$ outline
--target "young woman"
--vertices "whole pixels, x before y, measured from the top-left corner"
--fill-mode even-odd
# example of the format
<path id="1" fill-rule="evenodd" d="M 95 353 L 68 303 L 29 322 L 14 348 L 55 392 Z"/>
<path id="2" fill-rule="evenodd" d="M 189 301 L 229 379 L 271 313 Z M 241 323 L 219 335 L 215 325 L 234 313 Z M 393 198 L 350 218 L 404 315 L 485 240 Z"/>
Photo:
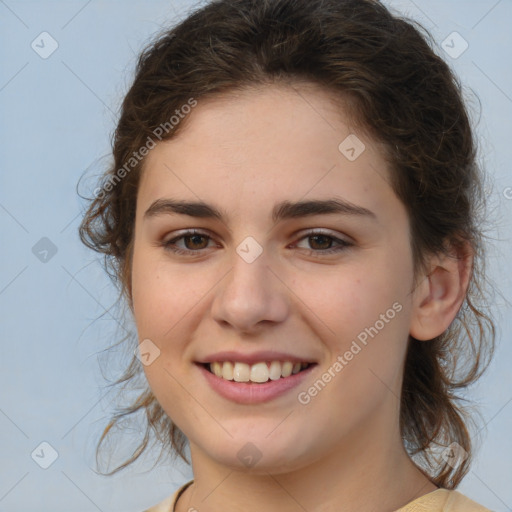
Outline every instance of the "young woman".
<path id="1" fill-rule="evenodd" d="M 483 353 L 492 353 L 494 326 L 480 308 L 483 250 L 476 211 L 481 201 L 473 135 L 457 80 L 415 25 L 392 14 L 380 3 L 368 0 L 221 0 L 206 4 L 142 52 L 132 87 L 125 97 L 113 147 L 114 162 L 98 188 L 80 228 L 83 242 L 106 255 L 136 322 L 139 346 L 121 382 L 129 382 L 144 371 L 148 387 L 133 405 L 113 418 L 99 443 L 122 417 L 145 409 L 148 425 L 146 435 L 124 468 L 141 454 L 152 431 L 170 452 L 185 457 L 185 442 L 189 445 L 194 479 L 149 511 L 366 511 L 487 511 L 455 489 L 469 468 L 472 453 L 467 414 L 457 400 L 457 391 L 475 381 L 485 367 Z"/>

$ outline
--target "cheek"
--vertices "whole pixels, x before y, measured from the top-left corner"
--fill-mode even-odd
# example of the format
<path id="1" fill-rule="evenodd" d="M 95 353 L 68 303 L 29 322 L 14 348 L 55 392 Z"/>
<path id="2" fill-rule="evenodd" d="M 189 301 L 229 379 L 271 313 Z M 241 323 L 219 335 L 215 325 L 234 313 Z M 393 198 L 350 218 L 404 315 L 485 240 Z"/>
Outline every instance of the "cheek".
<path id="1" fill-rule="evenodd" d="M 349 337 L 355 336 L 366 327 L 372 325 L 396 303 L 403 305 L 406 294 L 406 290 L 403 284 L 406 280 L 397 279 L 395 272 L 399 271 L 384 263 L 373 262 L 371 266 L 364 262 L 354 265 L 340 266 L 327 275 L 300 274 L 295 277 L 295 289 L 299 297 L 310 310 L 316 315 L 320 324 L 324 324 L 336 338 L 345 340 Z M 388 316 L 393 315 L 396 311 L 392 310 Z"/>
<path id="2" fill-rule="evenodd" d="M 195 307 L 200 299 L 199 283 L 202 277 L 194 274 L 175 271 L 162 256 L 144 248 L 135 246 L 132 267 L 132 286 L 133 312 L 139 340 L 150 339 L 160 350 L 159 356 L 150 364 L 142 367 L 152 392 L 164 410 L 177 423 L 183 423 L 183 410 L 188 411 L 187 415 L 194 414 L 186 408 L 187 397 L 179 383 L 185 378 L 186 367 L 181 363 L 186 355 L 187 340 L 190 338 L 191 320 Z M 202 289 L 207 290 L 207 286 L 203 284 Z M 191 385 L 189 391 L 193 392 Z"/>
<path id="3" fill-rule="evenodd" d="M 330 380 L 329 391 L 317 400 L 316 406 L 327 414 L 331 414 L 333 403 L 338 405 L 340 411 L 354 411 L 354 422 L 359 421 L 391 396 L 399 396 L 402 364 L 408 339 L 408 304 L 404 301 L 403 286 L 382 268 L 374 266 L 371 273 L 366 269 L 357 272 L 353 269 L 344 276 L 341 272 L 338 277 L 329 281 L 329 286 L 323 288 L 323 293 L 316 295 L 317 301 L 316 306 L 322 321 L 329 326 L 329 334 L 323 338 L 329 354 L 329 361 L 324 369 L 325 377 Z"/>
<path id="4" fill-rule="evenodd" d="M 153 251 L 148 251 L 143 248 L 139 249 L 135 247 L 132 270 L 132 290 L 134 317 L 140 336 L 153 337 L 163 340 L 164 335 L 193 307 L 194 299 L 199 300 L 198 280 L 193 273 L 188 274 L 183 272 L 174 271 L 164 259 Z"/>
<path id="5" fill-rule="evenodd" d="M 324 286 L 309 295 L 303 302 L 310 300 L 311 308 L 321 319 L 320 323 L 329 326 L 323 339 L 328 350 L 331 366 L 338 362 L 332 371 L 336 376 L 333 390 L 342 404 L 365 404 L 369 407 L 376 403 L 391 389 L 398 395 L 401 364 L 404 358 L 408 337 L 410 307 L 407 300 L 408 292 L 406 284 L 409 277 L 406 258 L 400 261 L 383 253 L 378 260 L 350 266 L 350 271 L 345 272 L 340 268 L 328 279 L 324 279 Z M 307 295 L 308 286 L 303 290 Z"/>

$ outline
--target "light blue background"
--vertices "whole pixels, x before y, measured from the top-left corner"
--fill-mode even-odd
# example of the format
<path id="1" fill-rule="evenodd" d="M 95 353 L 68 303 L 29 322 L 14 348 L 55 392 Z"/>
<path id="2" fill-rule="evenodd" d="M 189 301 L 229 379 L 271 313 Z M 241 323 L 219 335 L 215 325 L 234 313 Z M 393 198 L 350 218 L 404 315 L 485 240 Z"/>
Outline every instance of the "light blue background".
<path id="1" fill-rule="evenodd" d="M 178 20 L 192 6 L 191 2 L 149 1 L 0 1 L 0 309 L 1 313 L 0 378 L 0 511 L 140 511 L 169 495 L 192 476 L 190 468 L 168 462 L 150 471 L 156 451 L 131 469 L 111 478 L 94 473 L 94 447 L 113 407 L 114 392 L 104 387 L 97 360 L 100 351 L 119 338 L 121 331 L 110 308 L 116 297 L 97 256 L 80 245 L 77 233 L 83 203 L 76 193 L 77 181 L 87 168 L 89 176 L 101 173 L 108 162 L 109 142 L 122 96 L 130 84 L 136 56 L 151 35 Z M 504 191 L 512 185 L 512 126 L 512 1 L 390 1 L 388 4 L 425 24 L 439 44 L 453 31 L 458 31 L 470 46 L 457 60 L 445 55 L 463 81 L 469 95 L 474 91 L 482 103 L 478 128 L 482 156 L 491 179 L 488 189 L 495 241 L 489 260 L 491 277 L 500 287 L 501 295 L 495 295 L 499 342 L 492 368 L 471 392 L 487 424 L 475 462 L 459 490 L 495 511 L 512 511 L 512 392 L 510 366 L 512 361 L 510 308 L 511 280 L 512 199 L 506 199 Z M 58 450 L 59 458 L 46 471 L 37 466 L 29 454 L 44 440 Z M 45 30 L 58 42 L 58 50 L 44 60 L 30 47 L 33 40 Z M 45 264 L 32 253 L 32 248 L 42 237 L 49 237 L 58 252 Z M 478 118 L 478 100 L 471 100 Z M 128 446 L 129 435 L 121 445 Z"/>

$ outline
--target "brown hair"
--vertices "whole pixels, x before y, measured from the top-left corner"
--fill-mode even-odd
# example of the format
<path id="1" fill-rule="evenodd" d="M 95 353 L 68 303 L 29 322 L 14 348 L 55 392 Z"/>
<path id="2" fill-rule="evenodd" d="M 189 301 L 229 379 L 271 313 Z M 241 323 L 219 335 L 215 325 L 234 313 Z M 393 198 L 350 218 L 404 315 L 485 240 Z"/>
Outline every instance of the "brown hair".
<path id="1" fill-rule="evenodd" d="M 121 287 L 122 296 L 130 300 L 130 269 L 137 191 L 144 160 L 130 160 L 151 138 L 169 139 L 177 134 L 187 120 L 170 125 L 169 119 L 193 99 L 222 94 L 253 85 L 308 82 L 323 86 L 336 98 L 349 99 L 354 119 L 385 147 L 393 174 L 391 185 L 408 210 L 415 274 L 424 269 L 427 255 L 445 252 L 448 247 L 469 245 L 474 253 L 472 276 L 465 300 L 452 325 L 441 335 L 425 343 L 410 338 L 405 364 L 400 413 L 400 427 L 404 445 L 438 487 L 455 488 L 469 469 L 473 449 L 467 423 L 471 419 L 457 392 L 477 380 L 488 365 L 494 349 L 495 328 L 491 317 L 485 313 L 483 233 L 479 214 L 484 202 L 473 133 L 459 83 L 447 64 L 433 50 L 430 36 L 419 24 L 392 14 L 382 4 L 369 0 L 216 0 L 194 12 L 183 21 L 157 38 L 139 57 L 134 82 L 124 99 L 113 143 L 113 164 L 104 175 L 102 187 L 90 203 L 79 230 L 82 242 L 106 256 L 107 271 Z M 167 416 L 147 386 L 133 404 L 120 410 L 111 420 L 97 445 L 98 450 L 109 431 L 124 417 L 144 410 L 147 419 L 145 436 L 131 457 L 108 475 L 128 466 L 146 449 L 152 431 L 173 456 L 178 454 L 184 459 L 185 436 Z M 435 454 L 435 446 L 444 447 L 456 441 L 469 455 L 456 468 Z M 142 374 L 141 364 L 134 355 L 128 368 L 116 384 L 128 384 Z"/>

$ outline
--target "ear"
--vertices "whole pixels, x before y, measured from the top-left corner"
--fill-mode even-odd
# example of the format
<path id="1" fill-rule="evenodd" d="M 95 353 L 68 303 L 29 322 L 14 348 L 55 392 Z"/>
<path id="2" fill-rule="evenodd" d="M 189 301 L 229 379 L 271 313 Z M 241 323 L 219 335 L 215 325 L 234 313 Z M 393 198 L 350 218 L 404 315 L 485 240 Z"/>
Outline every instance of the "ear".
<path id="1" fill-rule="evenodd" d="M 430 257 L 427 267 L 430 271 L 422 278 L 420 283 L 413 292 L 413 301 L 411 315 L 410 335 L 418 340 L 430 340 L 443 333 L 451 324 L 458 312 L 464 300 L 471 277 L 474 253 L 471 246 L 467 243 L 457 248 L 452 246 L 448 254 L 438 254 Z"/>

